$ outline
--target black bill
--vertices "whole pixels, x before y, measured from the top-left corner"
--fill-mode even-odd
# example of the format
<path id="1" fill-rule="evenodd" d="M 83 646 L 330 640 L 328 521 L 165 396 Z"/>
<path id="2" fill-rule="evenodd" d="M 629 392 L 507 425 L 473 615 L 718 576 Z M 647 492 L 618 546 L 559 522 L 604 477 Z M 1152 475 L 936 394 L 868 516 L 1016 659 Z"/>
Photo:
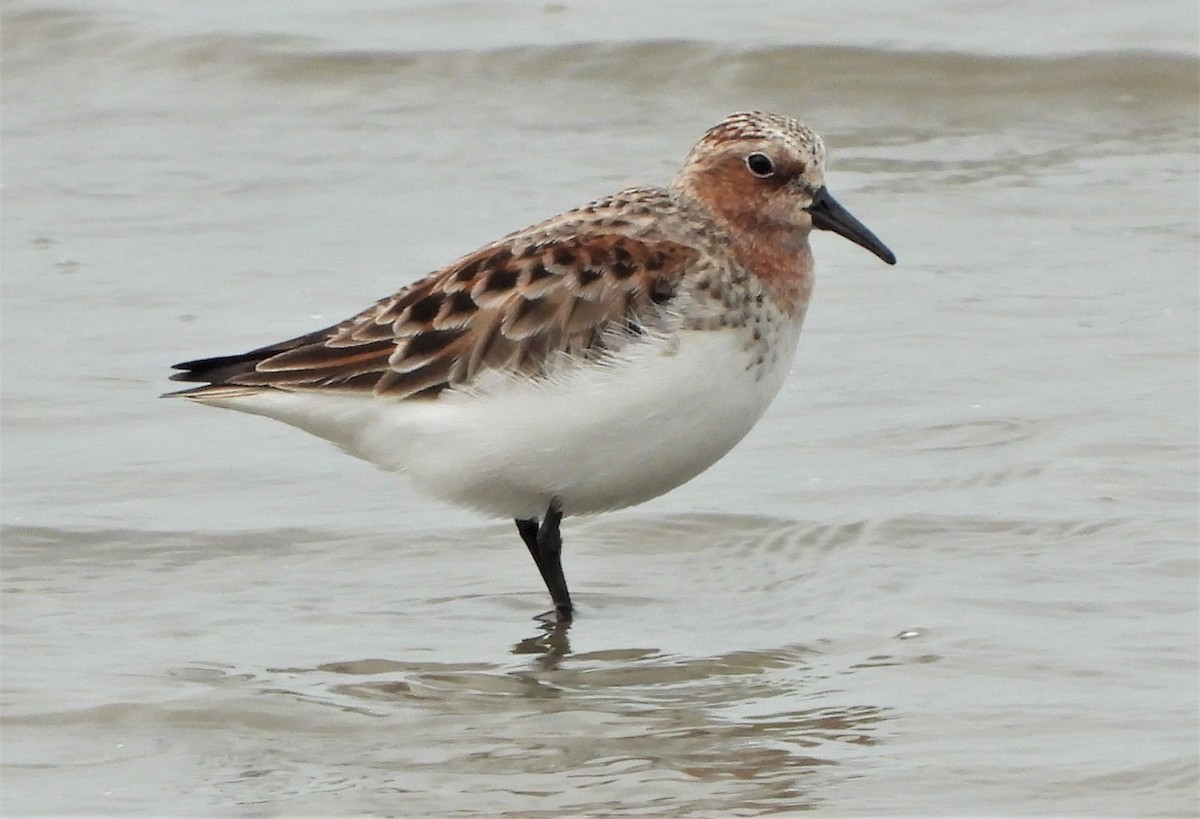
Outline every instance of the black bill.
<path id="1" fill-rule="evenodd" d="M 812 204 L 805 209 L 811 214 L 814 228 L 835 232 L 875 254 L 889 265 L 896 264 L 896 257 L 882 242 L 878 237 L 850 213 L 828 193 L 826 186 L 822 186 L 815 193 Z"/>

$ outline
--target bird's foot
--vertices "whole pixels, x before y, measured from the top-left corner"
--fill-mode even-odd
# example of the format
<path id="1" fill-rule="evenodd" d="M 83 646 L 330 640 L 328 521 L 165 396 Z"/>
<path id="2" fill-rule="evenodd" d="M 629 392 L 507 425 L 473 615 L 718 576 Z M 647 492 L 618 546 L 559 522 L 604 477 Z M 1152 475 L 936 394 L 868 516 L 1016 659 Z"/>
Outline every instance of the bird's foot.
<path id="1" fill-rule="evenodd" d="M 568 624 L 574 621 L 574 611 L 573 607 L 556 607 L 548 611 L 535 616 L 533 619 L 548 624 Z"/>

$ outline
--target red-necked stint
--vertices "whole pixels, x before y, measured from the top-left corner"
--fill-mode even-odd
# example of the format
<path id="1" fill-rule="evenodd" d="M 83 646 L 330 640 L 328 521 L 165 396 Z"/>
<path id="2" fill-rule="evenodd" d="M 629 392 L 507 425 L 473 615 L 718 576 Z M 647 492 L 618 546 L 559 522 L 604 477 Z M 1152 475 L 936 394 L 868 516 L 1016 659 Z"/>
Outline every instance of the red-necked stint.
<path id="1" fill-rule="evenodd" d="M 268 416 L 329 440 L 353 455 L 410 477 L 417 488 L 437 498 L 494 516 L 512 517 L 550 592 L 559 621 L 574 613 L 561 565 L 560 519 L 626 507 L 656 497 L 691 479 L 727 453 L 760 418 L 789 371 L 814 280 L 810 230 L 832 230 L 894 265 L 893 252 L 831 196 L 825 186 L 825 147 L 819 136 L 792 118 L 752 111 L 730 115 L 702 136 L 669 186 L 630 188 L 501 238 L 325 329 L 236 355 L 183 362 L 171 378 L 205 385 L 173 394 L 208 405 Z"/>

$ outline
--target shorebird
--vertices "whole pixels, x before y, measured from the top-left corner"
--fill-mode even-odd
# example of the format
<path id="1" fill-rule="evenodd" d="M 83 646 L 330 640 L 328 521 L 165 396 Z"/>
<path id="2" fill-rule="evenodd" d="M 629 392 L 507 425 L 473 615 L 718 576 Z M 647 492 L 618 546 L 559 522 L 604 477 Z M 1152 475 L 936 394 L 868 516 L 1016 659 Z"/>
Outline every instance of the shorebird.
<path id="1" fill-rule="evenodd" d="M 410 477 L 417 488 L 444 501 L 513 520 L 552 597 L 554 619 L 568 622 L 575 612 L 561 565 L 561 519 L 627 507 L 668 492 L 711 466 L 748 433 L 777 393 L 792 362 L 813 283 L 812 229 L 833 231 L 894 265 L 893 252 L 833 198 L 825 186 L 826 148 L 818 135 L 792 118 L 761 112 L 731 114 L 703 135 L 668 186 L 630 188 L 498 239 L 330 327 L 244 353 L 182 362 L 172 378 L 204 385 L 174 393 L 200 403 L 274 418 L 336 443 L 343 451 Z"/>

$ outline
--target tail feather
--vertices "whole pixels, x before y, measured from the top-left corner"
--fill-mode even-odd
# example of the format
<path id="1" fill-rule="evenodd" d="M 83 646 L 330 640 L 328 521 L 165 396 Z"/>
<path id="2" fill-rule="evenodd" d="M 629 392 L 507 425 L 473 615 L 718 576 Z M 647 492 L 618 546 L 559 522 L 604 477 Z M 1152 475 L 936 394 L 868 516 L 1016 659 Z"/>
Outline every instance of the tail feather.
<path id="1" fill-rule="evenodd" d="M 254 373 L 259 363 L 278 354 L 308 344 L 323 340 L 329 333 L 328 329 L 322 330 L 239 354 L 191 360 L 172 365 L 172 369 L 179 370 L 170 376 L 170 380 L 201 383 L 205 386 L 167 393 L 163 396 L 186 396 L 199 397 L 205 395 L 216 396 L 244 392 L 248 393 L 259 392 L 267 387 L 260 385 L 238 383 L 241 377 Z"/>
<path id="2" fill-rule="evenodd" d="M 237 384 L 206 384 L 200 386 L 187 389 L 163 393 L 159 397 L 182 397 L 203 400 L 213 400 L 235 398 L 258 394 L 273 389 L 269 387 L 235 385 Z"/>
<path id="3" fill-rule="evenodd" d="M 180 370 L 170 376 L 170 380 L 216 384 L 228 383 L 235 380 L 240 376 L 254 372 L 259 363 L 275 355 L 309 344 L 319 342 L 328 337 L 332 328 L 326 328 L 318 331 L 239 354 L 191 360 L 172 365 L 172 369 Z"/>
<path id="4" fill-rule="evenodd" d="M 220 384 L 249 372 L 253 372 L 258 363 L 274 353 L 254 351 L 241 354 L 192 360 L 171 365 L 173 369 L 181 371 L 171 374 L 170 379 L 174 381 L 199 382 L 210 384 Z"/>

